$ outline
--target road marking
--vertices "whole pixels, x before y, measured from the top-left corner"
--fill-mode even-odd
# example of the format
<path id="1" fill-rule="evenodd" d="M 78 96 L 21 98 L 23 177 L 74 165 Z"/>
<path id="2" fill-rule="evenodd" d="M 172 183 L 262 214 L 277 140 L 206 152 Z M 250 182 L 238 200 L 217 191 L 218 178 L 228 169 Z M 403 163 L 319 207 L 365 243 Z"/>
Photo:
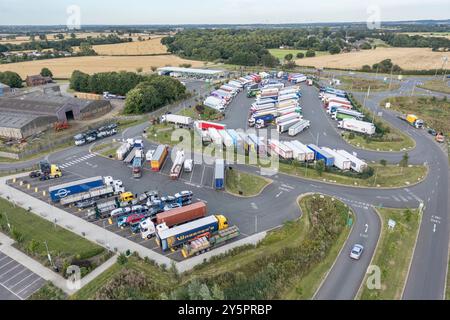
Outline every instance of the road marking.
<path id="1" fill-rule="evenodd" d="M 34 275 L 35 275 L 34 273 L 30 271 L 32 273 L 30 274 L 24 278 L 14 285 L 15 286 L 10 287 L 11 289 L 15 287 L 21 283 L 25 280 L 29 278 Z"/>
<path id="2" fill-rule="evenodd" d="M 252 208 L 256 210 L 258 210 L 258 205 L 257 207 L 256 203 L 252 202 L 251 205 Z"/>
<path id="3" fill-rule="evenodd" d="M 37 279 L 36 279 L 30 284 L 18 292 L 18 294 L 19 294 L 27 289 L 36 283 L 36 282 L 41 280 L 43 278 L 40 278 L 39 275 Z"/>
<path id="4" fill-rule="evenodd" d="M 4 282 L 5 284 L 13 279 L 25 271 L 28 270 L 27 268 L 23 266 L 24 269 L 17 273 L 15 275 Z"/>
<path id="5" fill-rule="evenodd" d="M 0 285 L 10 292 L 20 300 L 22 300 L 24 299 L 19 296 L 14 292 L 5 286 L 1 283 L 0 284 Z"/>
<path id="6" fill-rule="evenodd" d="M 283 192 L 282 190 L 281 192 L 279 192 L 276 196 L 276 198 L 279 198 Z"/>
<path id="7" fill-rule="evenodd" d="M 401 202 L 401 200 L 395 196 L 392 196 L 393 199 L 398 202 Z"/>
<path id="8" fill-rule="evenodd" d="M 408 200 L 404 197 L 400 195 L 399 196 L 402 200 L 404 202 L 408 202 Z"/>
<path id="9" fill-rule="evenodd" d="M 2 272 L 2 275 L 0 275 L 0 279 L 4 277 L 4 276 L 18 267 L 22 266 L 21 264 L 17 264 L 17 265 L 13 267 L 5 272 Z"/>

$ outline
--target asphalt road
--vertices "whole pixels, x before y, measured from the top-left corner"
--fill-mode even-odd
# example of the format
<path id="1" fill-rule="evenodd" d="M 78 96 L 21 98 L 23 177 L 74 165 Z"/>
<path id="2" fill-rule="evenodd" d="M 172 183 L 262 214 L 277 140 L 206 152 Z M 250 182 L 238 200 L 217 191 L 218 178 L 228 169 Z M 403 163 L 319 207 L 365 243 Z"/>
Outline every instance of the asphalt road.
<path id="1" fill-rule="evenodd" d="M 417 143 L 416 148 L 409 152 L 411 163 L 420 164 L 426 162 L 431 169 L 426 181 L 408 188 L 390 189 L 372 189 L 345 187 L 310 181 L 280 174 L 271 177 L 274 181 L 261 195 L 248 199 L 237 198 L 222 192 L 215 191 L 210 187 L 211 171 L 205 166 L 197 165 L 191 176 L 184 177 L 179 181 L 170 181 L 164 172 L 157 174 L 146 171 L 143 178 L 137 181 L 131 178 L 130 169 L 118 162 L 98 157 L 85 158 L 89 155 L 89 146 L 74 148 L 53 154 L 49 157 L 51 161 L 63 165 L 82 159 L 63 169 L 75 176 L 86 177 L 97 175 L 111 175 L 124 181 L 125 186 L 136 192 L 157 189 L 164 193 L 170 194 L 187 189 L 193 189 L 196 198 L 207 201 L 211 214 L 218 213 L 224 214 L 230 218 L 231 223 L 238 224 L 245 235 L 273 228 L 300 215 L 296 202 L 298 195 L 307 192 L 318 192 L 334 196 L 344 201 L 352 207 L 357 215 L 356 223 L 345 248 L 317 294 L 317 299 L 350 299 L 354 297 L 370 261 L 380 229 L 379 221 L 372 211 L 371 206 L 380 206 L 399 208 L 418 207 L 420 200 L 425 203 L 424 216 L 404 296 L 405 299 L 442 299 L 447 268 L 448 240 L 448 210 L 449 206 L 448 181 L 448 160 L 438 145 L 423 131 L 415 130 L 396 118 L 394 113 L 383 110 L 383 118 L 410 135 Z M 346 149 L 350 152 L 357 152 L 359 157 L 371 161 L 385 159 L 391 162 L 398 162 L 402 156 L 401 152 L 393 153 L 366 151 L 353 148 L 343 141 L 333 122 L 328 119 L 317 97 L 318 92 L 313 87 L 302 87 L 303 96 L 301 100 L 305 118 L 312 121 L 312 127 L 297 138 L 305 143 L 317 143 L 321 146 Z M 229 128 L 246 128 L 248 109 L 252 100 L 240 94 L 227 110 L 225 121 Z M 360 243 L 367 247 L 363 257 L 358 263 L 348 259 L 349 247 L 355 243 Z M 388 95 L 384 93 L 375 93 L 367 99 L 367 107 L 377 111 L 379 101 Z M 140 136 L 147 123 L 130 129 L 123 133 L 123 138 Z M 234 165 L 241 170 L 257 173 L 258 169 L 254 167 Z M 409 82 L 391 95 L 398 95 L 410 86 Z M 1 163 L 0 167 L 17 167 L 17 164 L 7 165 Z M 415 94 L 425 94 L 419 89 Z"/>

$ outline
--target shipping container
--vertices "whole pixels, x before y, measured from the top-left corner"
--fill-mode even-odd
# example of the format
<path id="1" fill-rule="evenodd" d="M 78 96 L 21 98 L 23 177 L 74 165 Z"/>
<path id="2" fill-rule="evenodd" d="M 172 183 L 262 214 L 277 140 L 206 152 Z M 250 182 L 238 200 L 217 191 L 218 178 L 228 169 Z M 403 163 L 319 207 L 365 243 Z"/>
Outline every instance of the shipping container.
<path id="1" fill-rule="evenodd" d="M 165 162 L 168 155 L 168 151 L 169 147 L 165 145 L 159 145 L 155 151 L 155 152 L 152 157 L 151 164 L 151 170 L 157 172 L 161 170 Z"/>
<path id="2" fill-rule="evenodd" d="M 207 208 L 205 202 L 198 202 L 184 207 L 176 208 L 166 212 L 160 213 L 156 215 L 156 225 L 164 223 L 170 228 L 176 225 L 178 225 L 201 218 L 205 217 L 207 212 Z"/>

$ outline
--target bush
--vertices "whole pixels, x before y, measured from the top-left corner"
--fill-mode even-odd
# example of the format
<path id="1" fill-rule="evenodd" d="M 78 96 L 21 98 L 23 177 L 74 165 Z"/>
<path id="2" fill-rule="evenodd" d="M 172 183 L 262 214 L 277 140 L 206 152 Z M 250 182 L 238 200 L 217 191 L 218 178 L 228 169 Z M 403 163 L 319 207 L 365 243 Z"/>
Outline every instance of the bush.
<path id="1" fill-rule="evenodd" d="M 16 72 L 6 71 L 4 72 L 0 72 L 0 83 L 7 85 L 12 88 L 21 88 L 22 86 L 22 80 L 20 76 Z"/>
<path id="2" fill-rule="evenodd" d="M 314 57 L 316 55 L 314 50 L 309 49 L 309 51 L 308 49 L 305 55 L 307 57 Z"/>
<path id="3" fill-rule="evenodd" d="M 298 52 L 296 56 L 297 58 L 301 59 L 305 57 L 305 54 L 302 52 Z"/>
<path id="4" fill-rule="evenodd" d="M 128 259 L 126 255 L 122 253 L 118 256 L 117 261 L 117 263 L 121 265 L 125 265 L 128 261 Z"/>
<path id="5" fill-rule="evenodd" d="M 41 72 L 40 73 L 41 76 L 46 77 L 53 77 L 53 73 L 49 70 L 51 69 L 46 68 L 42 68 Z"/>

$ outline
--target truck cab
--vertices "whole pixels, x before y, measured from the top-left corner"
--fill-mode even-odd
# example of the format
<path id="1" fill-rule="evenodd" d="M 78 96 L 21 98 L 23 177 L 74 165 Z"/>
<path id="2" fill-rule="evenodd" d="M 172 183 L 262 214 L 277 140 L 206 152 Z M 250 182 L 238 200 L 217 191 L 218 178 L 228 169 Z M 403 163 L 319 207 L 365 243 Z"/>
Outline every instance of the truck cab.
<path id="1" fill-rule="evenodd" d="M 229 226 L 228 221 L 226 217 L 222 215 L 217 215 L 215 216 L 218 222 L 218 230 L 223 230 L 228 228 Z"/>
<path id="2" fill-rule="evenodd" d="M 123 202 L 129 202 L 133 200 L 134 199 L 134 195 L 130 192 L 125 192 L 120 195 L 120 201 Z"/>

